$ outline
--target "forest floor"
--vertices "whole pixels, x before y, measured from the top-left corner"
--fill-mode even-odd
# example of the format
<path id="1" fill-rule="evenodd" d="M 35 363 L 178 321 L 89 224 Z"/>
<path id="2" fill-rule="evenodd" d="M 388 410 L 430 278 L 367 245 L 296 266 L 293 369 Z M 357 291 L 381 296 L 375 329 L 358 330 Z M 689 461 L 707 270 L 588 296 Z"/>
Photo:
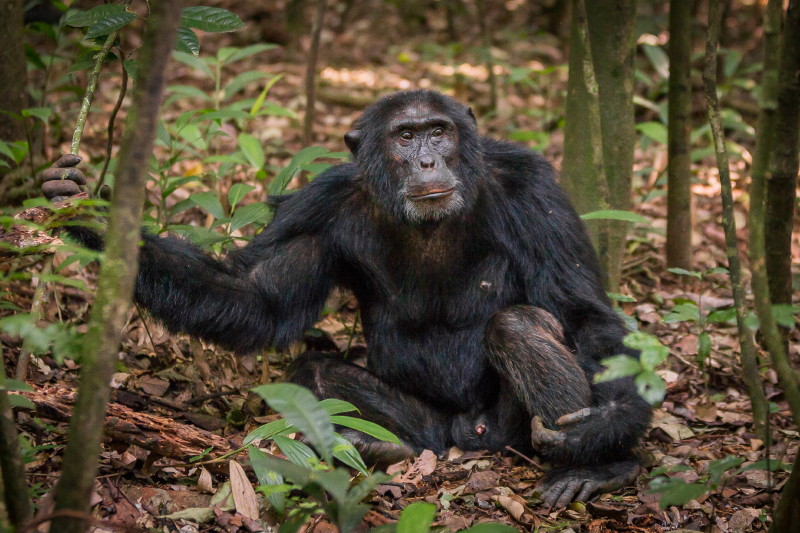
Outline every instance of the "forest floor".
<path id="1" fill-rule="evenodd" d="M 649 474 L 658 467 L 684 465 L 690 468 L 668 474 L 691 483 L 707 480 L 710 462 L 733 455 L 750 465 L 768 456 L 790 464 L 800 442 L 772 370 L 764 370 L 768 396 L 777 408 L 770 420 L 774 443 L 769 449 L 753 434 L 749 400 L 741 376 L 734 322 L 663 321 L 684 298 L 700 305 L 701 317 L 732 306 L 730 283 L 723 274 L 681 275 L 668 272 L 664 262 L 666 199 L 663 194 L 666 157 L 665 145 L 643 142 L 636 150 L 635 210 L 652 221 L 632 228 L 620 292 L 633 299 L 619 305 L 645 331 L 653 333 L 672 351 L 669 361 L 660 372 L 667 385 L 666 399 L 655 411 L 653 425 L 641 447 L 644 468 L 635 485 L 565 509 L 548 509 L 538 505 L 533 488 L 543 473 L 523 458 L 452 450 L 444 461 L 428 453 L 394 468 L 397 477 L 374 492 L 364 528 L 396 519 L 401 509 L 413 502 L 426 501 L 438 505 L 436 524 L 455 530 L 484 521 L 501 521 L 525 531 L 623 532 L 654 533 L 680 529 L 722 532 L 762 531 L 786 476 L 785 470 L 732 470 L 713 491 L 706 491 L 686 504 L 660 508 L 658 495 L 648 492 Z M 344 292 L 332 298 L 313 335 L 287 353 L 268 353 L 238 357 L 186 337 L 167 333 L 158 323 L 134 310 L 124 333 L 113 396 L 114 408 L 102 457 L 94 511 L 96 517 L 130 527 L 170 526 L 170 531 L 252 531 L 254 526 L 228 507 L 216 502 L 213 516 L 202 526 L 190 526 L 194 511 L 211 508 L 212 492 L 227 479 L 227 469 L 217 464 L 187 465 L 185 456 L 202 453 L 204 438 L 233 450 L 251 429 L 275 418 L 248 391 L 257 384 L 281 379 L 288 360 L 309 344 L 357 354 L 366 350 L 356 322 L 356 301 Z M 344 150 L 342 136 L 365 103 L 388 91 L 420 86 L 453 91 L 452 70 L 446 63 L 426 60 L 409 52 L 382 64 L 370 61 L 368 37 L 329 36 L 323 56 L 332 63 L 323 69 L 314 143 L 338 152 Z M 49 508 L 49 492 L 60 471 L 71 399 L 76 388 L 77 366 L 35 357 L 28 373 L 39 412 L 20 414 L 20 427 L 29 442 L 27 472 L 42 514 Z M 545 70 L 545 65 L 565 65 L 565 54 L 552 42 L 517 44 L 526 50 L 509 50 L 508 57 L 538 57 L 546 91 L 502 85 L 498 114 L 486 120 L 478 104 L 479 128 L 496 136 L 508 136 L 511 116 L 517 130 L 549 131 L 543 152 L 559 166 L 562 134 L 555 126 L 563 115 L 566 69 Z M 726 265 L 717 173 L 708 159 L 695 166 L 695 222 L 692 238 L 698 272 Z M 268 97 L 288 108 L 302 110 L 303 54 L 280 53 L 239 63 L 236 68 L 283 74 Z M 301 120 L 273 117 L 261 122 L 257 136 L 268 148 L 269 165 L 280 168 L 301 148 Z M 90 291 L 60 286 L 48 292 L 43 315 L 48 320 L 83 321 L 93 296 Z M 115 99 L 118 79 L 102 80 L 100 94 L 81 151 L 94 158 L 104 153 L 106 117 Z M 466 64 L 459 68 L 468 81 L 458 96 L 465 101 L 486 103 L 485 68 Z M 14 304 L 30 309 L 35 288 L 20 282 L 13 288 Z M 171 82 L 211 89 L 191 72 L 178 68 Z M 744 158 L 733 157 L 737 200 L 743 200 Z M 97 268 L 72 265 L 65 271 L 94 285 Z M 702 364 L 697 360 L 699 334 L 711 337 L 711 358 Z M 170 102 L 163 113 L 167 120 L 195 104 L 186 100 Z M 21 347 L 4 336 L 8 367 L 13 368 Z M 746 242 L 746 218 L 740 202 L 737 215 L 742 245 Z M 334 529 L 322 519 L 306 531 L 328 532 Z M 795 327 L 790 345 L 797 359 L 800 334 Z M 203 222 L 198 209 L 184 215 Z M 797 235 L 794 262 L 800 261 Z M 252 196 L 265 195 L 262 185 Z"/>

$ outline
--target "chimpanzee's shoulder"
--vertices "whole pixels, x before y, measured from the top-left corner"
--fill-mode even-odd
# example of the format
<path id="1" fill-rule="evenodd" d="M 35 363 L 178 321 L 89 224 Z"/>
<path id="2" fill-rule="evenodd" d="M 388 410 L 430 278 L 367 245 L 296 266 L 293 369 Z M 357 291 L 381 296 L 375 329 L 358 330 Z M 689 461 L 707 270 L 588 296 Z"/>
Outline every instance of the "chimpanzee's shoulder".
<path id="1" fill-rule="evenodd" d="M 556 172 L 550 163 L 539 153 L 525 146 L 506 141 L 482 137 L 481 144 L 484 161 L 491 177 L 499 183 L 504 190 L 515 195 L 538 194 L 561 194 L 560 189 L 556 181 Z"/>

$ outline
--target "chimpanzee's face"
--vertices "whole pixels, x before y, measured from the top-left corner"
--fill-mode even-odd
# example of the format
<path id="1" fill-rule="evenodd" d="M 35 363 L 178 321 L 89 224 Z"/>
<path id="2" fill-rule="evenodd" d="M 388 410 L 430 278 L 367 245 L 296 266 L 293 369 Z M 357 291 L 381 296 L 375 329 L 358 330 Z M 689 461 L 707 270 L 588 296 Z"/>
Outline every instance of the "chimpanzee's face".
<path id="1" fill-rule="evenodd" d="M 440 220 L 459 211 L 464 204 L 459 177 L 454 172 L 458 162 L 458 129 L 451 118 L 425 105 L 417 104 L 408 106 L 396 113 L 387 123 L 384 147 L 386 151 L 387 166 L 396 186 L 396 190 L 407 218 L 412 221 Z"/>

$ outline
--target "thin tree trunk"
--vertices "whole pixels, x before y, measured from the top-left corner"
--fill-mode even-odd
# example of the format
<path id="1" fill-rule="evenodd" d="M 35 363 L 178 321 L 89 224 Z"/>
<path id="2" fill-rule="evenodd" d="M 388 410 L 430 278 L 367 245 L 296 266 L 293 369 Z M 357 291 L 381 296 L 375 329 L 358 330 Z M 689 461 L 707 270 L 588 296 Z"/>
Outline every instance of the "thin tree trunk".
<path id="1" fill-rule="evenodd" d="M 667 201 L 668 205 L 666 254 L 668 266 L 692 270 L 692 212 L 690 138 L 691 120 L 691 63 L 690 58 L 691 50 L 692 8 L 693 2 L 689 0 L 671 0 L 669 18 L 669 61 L 670 65 L 668 123 L 668 176 Z"/>
<path id="2" fill-rule="evenodd" d="M 792 299 L 791 241 L 798 174 L 798 137 L 800 133 L 800 0 L 790 0 L 784 24 L 778 79 L 778 105 L 774 127 L 775 134 L 773 154 L 770 163 L 770 176 L 767 182 L 767 188 L 765 232 L 769 237 L 766 243 L 766 259 L 772 303 L 790 304 Z"/>
<path id="3" fill-rule="evenodd" d="M 758 409 L 760 413 L 758 420 L 765 421 L 766 403 L 758 372 L 753 335 L 746 323 L 748 312 L 742 276 L 742 269 L 737 240 L 729 162 L 722 123 L 719 100 L 717 94 L 717 53 L 720 25 L 720 11 L 719 0 L 711 0 L 709 4 L 709 26 L 706 44 L 703 78 L 709 123 L 713 134 L 716 157 L 722 190 L 723 218 L 729 273 L 731 280 L 740 346 L 740 355 L 745 372 L 743 377 L 752 400 L 754 413 Z"/>
<path id="4" fill-rule="evenodd" d="M 146 178 L 146 162 L 151 154 L 158 113 L 165 83 L 164 72 L 174 44 L 182 2 L 152 2 L 140 62 L 141 68 L 134 93 L 133 107 L 129 115 L 119 155 L 119 161 L 101 275 L 84 345 L 79 393 L 70 427 L 62 474 L 55 491 L 55 510 L 88 511 L 89 499 L 96 474 L 105 410 L 109 396 L 109 381 L 113 371 L 121 332 L 128 315 L 138 264 L 138 247 Z M 85 524 L 77 518 L 61 517 L 53 520 L 50 531 L 62 533 L 78 533 L 85 530 Z"/>
<path id="5" fill-rule="evenodd" d="M 751 174 L 749 225 L 749 252 L 755 307 L 761 323 L 761 333 L 765 336 L 777 331 L 772 314 L 765 262 L 764 207 L 766 173 L 769 163 L 774 140 L 774 127 L 777 98 L 778 61 L 780 48 L 780 31 L 782 19 L 782 0 L 769 0 L 764 19 L 763 68 L 759 106 L 760 110 L 758 120 L 756 146 L 754 151 Z M 753 403 L 754 430 L 762 432 L 768 439 L 765 422 L 767 417 L 766 400 Z M 755 372 L 758 376 L 758 368 L 754 370 L 743 364 L 746 377 Z M 759 384 L 758 392 L 763 396 L 763 390 Z M 783 349 L 780 336 L 778 341 Z"/>
<path id="6" fill-rule="evenodd" d="M 6 390 L 0 386 L 0 473 L 3 484 L 2 496 L 11 525 L 17 530 L 30 518 L 32 509 L 29 492 L 25 479 L 24 464 L 20 453 L 18 436 L 15 425 L 14 417 Z M 6 381 L 5 364 L 0 353 L 0 385 L 4 385 Z"/>
<path id="7" fill-rule="evenodd" d="M 800 453 L 798 453 L 795 458 L 791 474 L 783 488 L 780 500 L 775 510 L 773 523 L 770 528 L 770 533 L 783 533 L 800 531 L 800 505 L 797 504 L 800 499 Z"/>
<path id="8" fill-rule="evenodd" d="M 5 0 L 0 5 L 0 33 L 3 37 L 4 44 L 0 51 L 0 112 L 0 140 L 7 141 L 19 141 L 25 139 L 24 122 L 18 117 L 25 106 L 26 85 L 26 63 L 23 44 L 23 31 L 24 27 L 23 0 Z"/>
<path id="9" fill-rule="evenodd" d="M 490 98 L 489 109 L 493 112 L 497 111 L 498 96 L 497 81 L 494 71 L 494 60 L 491 48 L 491 30 L 488 23 L 486 9 L 486 0 L 477 0 L 476 3 L 479 26 L 482 38 L 483 50 L 488 76 L 488 81 L 490 93 Z"/>
<path id="10" fill-rule="evenodd" d="M 579 214 L 606 208 L 629 210 L 631 206 L 631 187 L 633 152 L 635 141 L 633 106 L 633 68 L 636 4 L 634 0 L 594 0 L 582 4 L 587 17 L 583 20 L 576 12 L 579 8 L 577 1 L 573 3 L 565 141 L 565 154 L 563 168 L 563 182 Z M 618 288 L 628 223 L 603 220 L 588 225 L 606 275 L 606 287 L 613 291 Z M 600 117 L 600 136 L 596 137 L 586 127 L 587 114 L 593 102 L 602 102 L 597 111 Z M 602 148 L 602 176 L 593 151 L 598 147 Z M 584 76 L 590 68 L 596 80 L 594 89 Z M 581 23 L 586 25 L 585 43 L 581 42 Z M 597 89 L 597 100 L 590 96 L 589 91 Z"/>
<path id="11" fill-rule="evenodd" d="M 304 119 L 303 140 L 304 146 L 309 146 L 313 140 L 313 125 L 315 113 L 316 91 L 316 74 L 321 36 L 327 4 L 327 0 L 318 0 L 316 13 L 313 25 L 311 47 L 306 68 L 305 84 L 306 92 L 306 110 Z"/>

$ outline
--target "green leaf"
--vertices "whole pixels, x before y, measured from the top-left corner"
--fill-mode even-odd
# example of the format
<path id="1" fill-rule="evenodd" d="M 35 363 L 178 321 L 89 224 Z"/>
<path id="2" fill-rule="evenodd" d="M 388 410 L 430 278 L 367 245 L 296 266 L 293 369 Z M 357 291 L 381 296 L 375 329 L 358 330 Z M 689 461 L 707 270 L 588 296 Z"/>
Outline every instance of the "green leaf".
<path id="1" fill-rule="evenodd" d="M 783 463 L 782 461 L 775 459 L 763 459 L 742 467 L 737 471 L 741 473 L 752 470 L 765 470 L 774 472 L 780 470 L 791 472 L 792 468 L 792 463 Z"/>
<path id="2" fill-rule="evenodd" d="M 193 55 L 193 54 L 176 50 L 172 52 L 173 59 L 186 65 L 195 70 L 197 70 L 205 74 L 209 78 L 214 80 L 215 76 L 206 62 L 202 59 Z"/>
<path id="3" fill-rule="evenodd" d="M 334 415 L 342 413 L 358 411 L 357 407 L 351 403 L 343 400 L 330 398 L 332 399 L 326 399 L 321 401 L 320 404 L 326 411 L 330 415 Z"/>
<path id="4" fill-rule="evenodd" d="M 137 18 L 135 14 L 126 11 L 121 13 L 108 16 L 93 22 L 88 28 L 85 37 L 89 39 L 107 35 L 122 28 Z"/>
<path id="5" fill-rule="evenodd" d="M 730 470 L 739 467 L 744 461 L 745 458 L 730 456 L 710 462 L 708 466 L 709 480 L 712 488 L 716 488 L 718 485 L 723 475 Z"/>
<path id="6" fill-rule="evenodd" d="M 661 46 L 656 46 L 644 44 L 642 50 L 662 80 L 669 80 L 669 59 L 667 53 L 663 50 Z"/>
<path id="7" fill-rule="evenodd" d="M 237 141 L 240 148 L 251 165 L 256 169 L 262 169 L 266 161 L 261 143 L 253 136 L 242 132 L 238 137 Z"/>
<path id="8" fill-rule="evenodd" d="M 213 100 L 209 94 L 195 86 L 179 85 L 169 85 L 167 89 L 168 94 L 180 96 L 188 98 L 195 98 L 203 102 L 209 101 Z M 177 129 L 181 130 L 188 126 L 186 123 L 180 125 Z"/>
<path id="9" fill-rule="evenodd" d="M 34 403 L 29 399 L 27 397 L 15 394 L 12 394 L 7 396 L 9 403 L 12 408 L 17 408 L 29 410 L 35 410 L 36 407 Z"/>
<path id="10" fill-rule="evenodd" d="M 705 332 L 703 332 L 698 335 L 698 351 L 697 356 L 699 361 L 706 361 L 710 357 L 711 351 L 711 341 L 709 335 Z"/>
<path id="11" fill-rule="evenodd" d="M 30 391 L 35 390 L 26 383 L 18 380 L 12 379 L 6 379 L 2 382 L 0 382 L 0 390 L 9 391 Z"/>
<path id="12" fill-rule="evenodd" d="M 594 375 L 594 381 L 598 383 L 638 374 L 641 370 L 641 363 L 633 357 L 621 354 L 602 359 L 601 364 L 607 369 Z"/>
<path id="13" fill-rule="evenodd" d="M 667 270 L 672 273 L 680 275 L 690 276 L 695 277 L 698 279 L 702 279 L 702 273 L 695 271 L 691 271 L 681 268 L 668 268 Z"/>
<path id="14" fill-rule="evenodd" d="M 700 319 L 700 314 L 698 306 L 693 303 L 684 303 L 674 306 L 672 309 L 664 318 L 664 323 L 671 323 L 687 321 L 692 322 L 698 322 Z"/>
<path id="15" fill-rule="evenodd" d="M 611 292 L 607 292 L 608 298 L 613 301 L 629 303 L 638 301 L 636 299 L 630 296 L 618 293 Z"/>
<path id="16" fill-rule="evenodd" d="M 198 36 L 194 32 L 193 30 L 185 26 L 178 27 L 175 46 L 176 50 L 186 53 L 190 53 L 196 57 L 199 55 L 200 48 L 200 44 Z"/>
<path id="17" fill-rule="evenodd" d="M 268 221 L 271 213 L 269 206 L 264 203 L 259 202 L 240 207 L 235 210 L 230 223 L 230 233 L 252 223 L 258 223 L 265 226 Z"/>
<path id="18" fill-rule="evenodd" d="M 228 199 L 229 203 L 232 208 L 236 206 L 247 194 L 255 189 L 255 187 L 251 185 L 242 183 L 237 183 L 232 185 L 228 192 Z"/>
<path id="19" fill-rule="evenodd" d="M 74 10 L 70 9 L 64 19 L 64 24 L 68 26 L 77 27 L 87 27 L 97 21 L 111 16 L 118 15 L 126 11 L 125 6 L 120 4 L 103 4 L 85 11 Z"/>
<path id="20" fill-rule="evenodd" d="M 587 220 L 615 220 L 646 224 L 650 226 L 650 220 L 643 216 L 628 211 L 620 210 L 598 210 L 581 215 L 580 219 Z"/>
<path id="21" fill-rule="evenodd" d="M 259 449 L 251 446 L 248 450 L 249 459 L 258 480 L 259 484 L 269 486 L 279 486 L 283 484 L 283 476 L 276 472 L 270 469 L 269 464 L 263 459 L 269 456 Z M 272 506 L 280 515 L 285 512 L 286 493 L 276 491 L 268 494 L 267 498 Z"/>
<path id="22" fill-rule="evenodd" d="M 347 439 L 336 433 L 334 437 L 335 443 L 333 449 L 333 456 L 343 463 L 357 470 L 366 476 L 369 475 L 368 468 L 360 454 L 354 446 Z"/>
<path id="23" fill-rule="evenodd" d="M 223 88 L 225 100 L 229 100 L 237 93 L 249 84 L 262 79 L 271 77 L 272 75 L 266 72 L 249 70 L 239 74 L 226 84 Z"/>
<path id="24" fill-rule="evenodd" d="M 286 419 L 278 419 L 258 427 L 247 435 L 243 441 L 244 446 L 248 445 L 258 440 L 264 440 L 269 439 L 277 435 L 289 434 L 297 430 L 294 427 L 290 425 Z"/>
<path id="25" fill-rule="evenodd" d="M 246 112 L 234 109 L 227 108 L 225 109 L 205 111 L 200 113 L 200 118 L 207 121 L 216 120 L 224 121 L 227 120 L 246 120 L 252 117 Z"/>
<path id="26" fill-rule="evenodd" d="M 326 148 L 317 146 L 311 146 L 303 149 L 295 155 L 287 166 L 283 168 L 279 174 L 269 185 L 268 189 L 269 195 L 280 195 L 294 176 L 306 165 L 316 159 L 325 156 L 330 153 Z"/>
<path id="27" fill-rule="evenodd" d="M 41 121 L 46 124 L 47 123 L 52 111 L 51 108 L 46 107 L 42 108 L 28 108 L 21 111 L 22 116 L 27 117 L 33 117 L 37 118 Z"/>
<path id="28" fill-rule="evenodd" d="M 276 411 L 282 414 L 288 421 L 302 432 L 317 451 L 326 461 L 330 463 L 334 438 L 334 432 L 330 417 L 309 390 L 291 383 L 264 384 L 252 390 L 261 396 Z"/>
<path id="29" fill-rule="evenodd" d="M 635 129 L 645 136 L 661 144 L 667 144 L 667 131 L 664 125 L 659 122 L 650 121 L 637 124 Z"/>
<path id="30" fill-rule="evenodd" d="M 710 313 L 707 318 L 708 322 L 721 323 L 726 323 L 735 320 L 736 316 L 736 311 L 733 307 L 728 309 L 716 310 Z"/>
<path id="31" fill-rule="evenodd" d="M 331 421 L 335 424 L 357 430 L 383 441 L 390 442 L 398 445 L 402 444 L 399 438 L 390 431 L 375 423 L 363 419 L 347 416 L 331 416 Z"/>
<path id="32" fill-rule="evenodd" d="M 225 217 L 225 212 L 215 192 L 209 191 L 193 194 L 187 199 L 192 203 L 202 208 L 216 218 L 220 219 Z"/>
<path id="33" fill-rule="evenodd" d="M 231 47 L 221 48 L 218 52 L 218 59 L 220 59 L 226 64 L 232 63 L 259 53 L 277 48 L 277 44 L 267 43 L 260 43 L 238 48 Z"/>
<path id="34" fill-rule="evenodd" d="M 638 374 L 634 380 L 639 394 L 643 399 L 652 405 L 656 405 L 662 401 L 666 392 L 666 386 L 664 381 L 659 375 L 652 371 L 647 370 Z"/>
<path id="35" fill-rule="evenodd" d="M 688 484 L 684 479 L 660 477 L 652 480 L 649 487 L 651 493 L 659 494 L 659 508 L 665 509 L 671 506 L 681 506 L 688 502 L 705 494 L 708 490 L 704 484 Z"/>
<path id="36" fill-rule="evenodd" d="M 237 30 L 245 26 L 237 15 L 227 10 L 219 8 L 204 6 L 194 6 L 184 8 L 181 15 L 180 24 L 187 27 L 201 30 L 207 32 L 228 32 Z"/>
<path id="37" fill-rule="evenodd" d="M 254 103 L 249 112 L 251 116 L 257 116 L 259 113 L 266 97 L 269 91 L 275 83 L 283 77 L 283 73 L 272 78 L 266 85 Z"/>
<path id="38" fill-rule="evenodd" d="M 422 533 L 430 531 L 430 526 L 433 522 L 436 510 L 436 505 L 423 502 L 417 502 L 407 506 L 401 513 L 396 528 L 396 533 Z"/>
<path id="39" fill-rule="evenodd" d="M 312 470 L 294 464 L 286 460 L 277 458 L 252 447 L 249 450 L 250 459 L 258 480 L 267 479 L 270 471 L 278 474 L 288 480 L 299 485 L 304 485 L 308 483 Z"/>
<path id="40" fill-rule="evenodd" d="M 778 304 L 774 304 L 772 307 L 772 312 L 776 323 L 781 326 L 788 328 L 793 328 L 795 324 L 795 315 L 800 313 L 800 305 Z"/>
<path id="41" fill-rule="evenodd" d="M 293 463 L 304 467 L 308 467 L 319 459 L 311 448 L 299 441 L 280 435 L 274 435 L 272 438 L 283 454 Z"/>

